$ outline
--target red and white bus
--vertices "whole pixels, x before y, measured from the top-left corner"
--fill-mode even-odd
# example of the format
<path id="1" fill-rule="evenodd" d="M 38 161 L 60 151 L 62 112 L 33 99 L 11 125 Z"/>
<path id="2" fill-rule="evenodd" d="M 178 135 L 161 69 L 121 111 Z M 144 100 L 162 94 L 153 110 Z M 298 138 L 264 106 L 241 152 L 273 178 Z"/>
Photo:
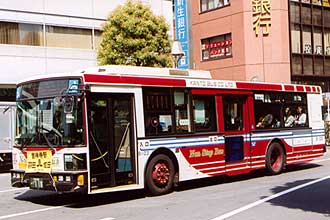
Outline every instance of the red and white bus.
<path id="1" fill-rule="evenodd" d="M 204 71 L 122 66 L 100 66 L 75 73 L 41 76 L 18 83 L 17 91 L 17 133 L 13 153 L 12 186 L 28 186 L 33 189 L 52 190 L 60 192 L 79 191 L 94 193 L 146 188 L 154 195 L 168 193 L 177 182 L 221 175 L 233 175 L 246 173 L 256 169 L 266 169 L 273 174 L 281 173 L 285 165 L 307 162 L 323 155 L 325 147 L 324 128 L 321 112 L 322 99 L 321 88 L 317 86 L 212 80 L 209 72 Z"/>

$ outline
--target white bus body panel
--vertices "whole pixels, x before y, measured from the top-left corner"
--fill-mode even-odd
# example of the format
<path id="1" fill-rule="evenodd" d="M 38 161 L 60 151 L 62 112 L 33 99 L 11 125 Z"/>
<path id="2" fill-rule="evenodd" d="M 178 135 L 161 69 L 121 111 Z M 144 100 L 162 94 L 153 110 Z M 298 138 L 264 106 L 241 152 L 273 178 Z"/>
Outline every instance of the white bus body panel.
<path id="1" fill-rule="evenodd" d="M 311 128 L 312 126 L 313 132 L 312 130 L 313 134 L 321 133 L 323 132 L 324 134 L 324 122 L 322 119 L 322 111 L 321 107 L 323 104 L 322 95 L 320 94 L 307 94 L 308 109 L 309 117 L 309 124 Z M 325 144 L 325 137 L 324 135 L 320 136 L 311 135 L 313 136 L 312 143 L 313 145 L 324 144 Z"/>

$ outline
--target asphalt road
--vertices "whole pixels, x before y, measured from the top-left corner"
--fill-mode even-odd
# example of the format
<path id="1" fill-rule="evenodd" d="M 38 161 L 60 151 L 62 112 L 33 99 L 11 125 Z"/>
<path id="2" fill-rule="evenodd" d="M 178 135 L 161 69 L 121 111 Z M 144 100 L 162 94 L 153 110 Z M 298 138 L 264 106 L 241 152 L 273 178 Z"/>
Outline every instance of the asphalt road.
<path id="1" fill-rule="evenodd" d="M 143 191 L 135 191 L 92 195 L 66 194 L 58 195 L 53 193 L 41 192 L 26 189 L 18 189 L 10 187 L 9 174 L 0 174 L 0 219 L 34 219 L 59 219 L 64 220 L 68 219 L 119 220 L 146 220 L 150 219 L 165 220 L 190 220 L 253 219 L 264 219 L 268 220 L 277 219 L 297 219 L 302 220 L 329 219 L 330 215 L 330 154 L 308 164 L 288 167 L 282 175 L 270 176 L 261 170 L 250 174 L 231 177 L 224 177 L 186 182 L 180 185 L 173 193 L 158 197 L 146 197 Z"/>

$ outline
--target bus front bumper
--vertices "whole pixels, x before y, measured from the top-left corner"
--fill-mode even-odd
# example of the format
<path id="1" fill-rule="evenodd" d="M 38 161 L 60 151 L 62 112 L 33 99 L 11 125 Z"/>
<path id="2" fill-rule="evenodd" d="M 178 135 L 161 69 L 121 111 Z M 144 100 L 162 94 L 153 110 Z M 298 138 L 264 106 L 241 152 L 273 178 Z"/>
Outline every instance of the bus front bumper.
<path id="1" fill-rule="evenodd" d="M 13 187 L 28 187 L 32 189 L 61 192 L 87 192 L 87 171 L 64 172 L 52 173 L 51 174 L 47 173 L 26 173 L 21 170 L 11 170 L 11 182 Z"/>

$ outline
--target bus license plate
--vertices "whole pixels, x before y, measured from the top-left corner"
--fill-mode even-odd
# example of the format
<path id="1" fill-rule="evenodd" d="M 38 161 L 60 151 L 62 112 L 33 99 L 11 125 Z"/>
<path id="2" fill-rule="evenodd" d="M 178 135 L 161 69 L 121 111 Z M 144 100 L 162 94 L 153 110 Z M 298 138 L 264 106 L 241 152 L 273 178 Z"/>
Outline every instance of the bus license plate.
<path id="1" fill-rule="evenodd" d="M 35 189 L 42 189 L 44 187 L 43 180 L 42 178 L 31 178 L 30 181 L 30 188 Z"/>

